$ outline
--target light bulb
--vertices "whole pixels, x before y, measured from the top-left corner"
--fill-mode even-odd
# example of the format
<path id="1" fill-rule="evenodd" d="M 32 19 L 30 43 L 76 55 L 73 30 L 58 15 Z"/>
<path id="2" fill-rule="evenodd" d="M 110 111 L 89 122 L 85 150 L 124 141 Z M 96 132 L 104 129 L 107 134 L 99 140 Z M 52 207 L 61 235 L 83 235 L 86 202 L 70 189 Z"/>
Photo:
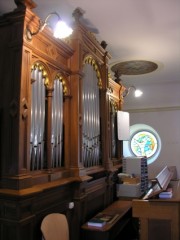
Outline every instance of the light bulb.
<path id="1" fill-rule="evenodd" d="M 58 38 L 60 39 L 65 38 L 71 35 L 73 31 L 66 23 L 61 20 L 59 21 L 58 21 L 55 27 L 54 32 L 54 37 Z"/>
<path id="2" fill-rule="evenodd" d="M 135 97 L 140 97 L 143 93 L 141 90 L 137 89 L 135 91 Z"/>

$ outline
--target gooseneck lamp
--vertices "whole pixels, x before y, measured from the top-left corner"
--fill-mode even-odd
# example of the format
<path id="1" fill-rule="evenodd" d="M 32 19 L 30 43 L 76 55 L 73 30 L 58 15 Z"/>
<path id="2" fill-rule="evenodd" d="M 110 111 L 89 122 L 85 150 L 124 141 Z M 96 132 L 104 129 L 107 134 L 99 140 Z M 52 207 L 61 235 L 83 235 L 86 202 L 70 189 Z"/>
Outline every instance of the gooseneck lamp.
<path id="1" fill-rule="evenodd" d="M 46 26 L 52 27 L 49 21 L 50 18 L 55 15 L 56 17 L 57 15 L 57 22 L 53 30 L 53 34 L 55 38 L 57 38 L 62 39 L 67 37 L 71 35 L 73 31 L 72 28 L 69 27 L 61 18 L 57 12 L 53 12 L 49 14 L 44 21 L 40 20 L 39 21 L 39 25 L 37 31 L 33 32 L 27 26 L 26 33 L 27 37 L 30 41 L 32 38 L 32 36 L 39 34 L 38 33 L 43 31 Z"/>

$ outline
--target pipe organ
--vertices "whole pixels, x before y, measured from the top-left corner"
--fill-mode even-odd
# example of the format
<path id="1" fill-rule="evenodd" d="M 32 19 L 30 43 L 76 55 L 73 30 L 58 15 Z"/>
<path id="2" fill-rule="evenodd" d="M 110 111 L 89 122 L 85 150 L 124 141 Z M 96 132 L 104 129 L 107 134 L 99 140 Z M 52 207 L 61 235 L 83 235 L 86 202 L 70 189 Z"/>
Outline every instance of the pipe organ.
<path id="1" fill-rule="evenodd" d="M 31 9 L 36 5 L 32 1 L 26 0 L 14 0 L 17 5 L 16 10 L 0 17 L 0 30 L 1 34 L 0 43 L 1 50 L 0 61 L 1 66 L 0 71 L 0 174 L 0 239 L 28 240 L 41 239 L 40 224 L 44 216 L 53 212 L 60 212 L 66 214 L 69 222 L 71 240 L 81 240 L 80 227 L 87 219 L 114 201 L 114 185 L 113 176 L 117 174 L 121 166 L 121 145 L 116 136 L 116 111 L 121 109 L 123 102 L 122 94 L 125 88 L 108 77 L 109 68 L 108 63 L 110 55 L 95 38 L 79 21 L 78 11 L 74 11 L 75 25 L 73 35 L 64 41 L 58 40 L 53 37 L 51 31 L 47 28 L 30 39 L 27 35 L 27 27 L 33 30 L 39 27 L 39 17 L 35 15 Z M 70 202 L 74 202 L 74 210 L 68 208 Z"/>

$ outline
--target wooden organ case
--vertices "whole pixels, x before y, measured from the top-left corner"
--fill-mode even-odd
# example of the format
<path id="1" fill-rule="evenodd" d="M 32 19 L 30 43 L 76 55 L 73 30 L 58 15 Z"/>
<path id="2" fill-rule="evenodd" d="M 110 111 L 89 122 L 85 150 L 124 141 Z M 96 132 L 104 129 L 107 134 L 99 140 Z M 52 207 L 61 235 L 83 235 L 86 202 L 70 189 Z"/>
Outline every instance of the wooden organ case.
<path id="1" fill-rule="evenodd" d="M 90 32 L 79 23 L 79 10 L 74 10 L 75 26 L 72 36 L 64 41 L 58 40 L 53 37 L 50 29 L 46 28 L 35 36 L 29 36 L 27 29 L 29 28 L 34 33 L 39 27 L 39 18 L 30 10 L 36 6 L 32 1 L 25 0 L 21 1 L 15 0 L 17 7 L 13 12 L 5 14 L 0 18 L 0 30 L 1 34 L 0 43 L 1 50 L 0 61 L 0 166 L 0 239 L 30 240 L 35 239 L 41 239 L 40 225 L 43 217 L 52 212 L 60 212 L 66 214 L 69 224 L 71 240 L 80 240 L 80 227 L 87 219 L 114 201 L 114 185 L 113 176 L 117 173 L 121 162 L 121 153 L 118 149 L 120 145 L 115 135 L 115 111 L 120 110 L 123 102 L 122 95 L 124 87 L 113 81 L 108 75 L 108 61 L 110 56 Z M 68 207 L 70 202 L 74 202 L 74 209 Z"/>

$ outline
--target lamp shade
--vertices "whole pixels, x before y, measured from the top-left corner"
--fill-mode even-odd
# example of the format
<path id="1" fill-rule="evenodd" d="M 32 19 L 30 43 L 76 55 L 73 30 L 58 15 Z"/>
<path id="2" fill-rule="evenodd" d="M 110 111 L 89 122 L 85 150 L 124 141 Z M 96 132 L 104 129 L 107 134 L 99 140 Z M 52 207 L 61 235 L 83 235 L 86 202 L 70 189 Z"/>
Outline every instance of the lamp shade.
<path id="1" fill-rule="evenodd" d="M 121 111 L 117 111 L 117 124 L 118 136 L 118 140 L 129 140 L 130 136 L 130 126 L 129 113 L 127 112 Z"/>

